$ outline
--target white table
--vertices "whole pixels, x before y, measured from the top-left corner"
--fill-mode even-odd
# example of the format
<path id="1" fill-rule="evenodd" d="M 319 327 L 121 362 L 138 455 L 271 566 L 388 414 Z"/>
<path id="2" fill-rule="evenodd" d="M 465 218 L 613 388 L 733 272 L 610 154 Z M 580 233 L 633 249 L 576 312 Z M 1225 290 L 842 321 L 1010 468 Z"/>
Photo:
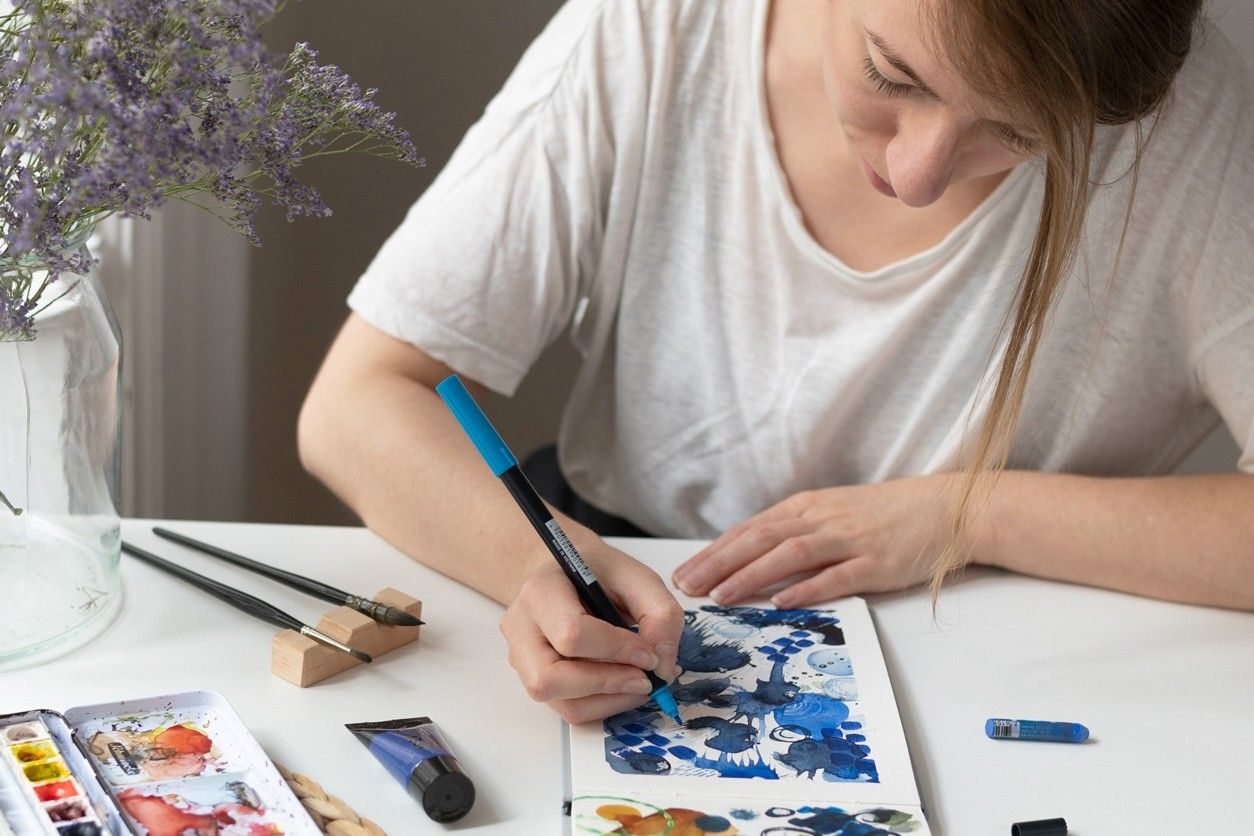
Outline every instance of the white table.
<path id="1" fill-rule="evenodd" d="M 1254 786 L 1254 615 L 1184 606 L 986 571 L 974 571 L 944 594 L 936 624 L 927 597 L 919 592 L 870 598 L 930 822 L 940 836 L 1005 835 L 1013 821 L 1065 816 L 1076 836 L 1112 836 L 1171 832 L 1254 833 L 1247 797 Z M 424 600 L 421 641 L 305 690 L 269 674 L 271 628 L 164 574 L 123 556 L 127 599 L 121 615 L 104 635 L 85 647 L 37 669 L 0 674 L 0 713 L 35 707 L 54 708 L 201 689 L 224 693 L 273 759 L 314 778 L 394 835 L 443 832 L 385 773 L 342 724 L 429 714 L 442 728 L 479 790 L 475 810 L 453 829 L 526 836 L 560 833 L 562 748 L 557 715 L 528 699 L 509 667 L 497 624 L 500 606 L 416 563 L 363 529 L 214 523 L 170 523 L 172 528 L 366 595 L 390 584 Z M 161 541 L 150 533 L 151 521 L 127 520 L 125 538 L 262 597 L 311 622 L 330 606 L 257 576 Z M 989 741 L 982 724 L 990 716 L 1077 721 L 1090 726 L 1094 740 L 1083 746 Z M 695 550 L 693 542 L 621 540 L 617 544 L 665 572 Z"/>

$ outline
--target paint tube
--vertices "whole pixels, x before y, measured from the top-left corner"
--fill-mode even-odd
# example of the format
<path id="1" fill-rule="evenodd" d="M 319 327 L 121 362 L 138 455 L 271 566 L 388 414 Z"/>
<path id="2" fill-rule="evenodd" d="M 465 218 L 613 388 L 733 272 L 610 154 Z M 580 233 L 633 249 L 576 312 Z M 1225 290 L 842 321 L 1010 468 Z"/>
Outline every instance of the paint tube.
<path id="1" fill-rule="evenodd" d="M 462 818 L 470 811 L 475 799 L 474 787 L 438 730 L 428 717 L 419 717 L 372 723 L 357 723 L 345 725 L 421 805 L 428 816 L 438 822 L 452 822 Z"/>

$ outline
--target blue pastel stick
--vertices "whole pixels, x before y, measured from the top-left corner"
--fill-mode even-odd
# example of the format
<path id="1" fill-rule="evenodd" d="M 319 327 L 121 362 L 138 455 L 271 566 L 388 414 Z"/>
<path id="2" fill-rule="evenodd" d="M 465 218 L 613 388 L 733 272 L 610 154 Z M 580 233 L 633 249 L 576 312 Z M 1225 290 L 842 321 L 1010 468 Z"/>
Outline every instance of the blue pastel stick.
<path id="1" fill-rule="evenodd" d="M 452 374 L 434 387 L 496 477 L 500 478 L 574 586 L 582 602 L 591 614 L 617 627 L 628 628 L 627 624 L 609 599 L 600 583 L 522 472 L 516 459 L 457 376 Z M 651 696 L 659 708 L 678 723 L 682 723 L 677 704 L 666 683 L 652 671 L 644 671 L 652 688 Z"/>
<path id="2" fill-rule="evenodd" d="M 1083 725 L 1078 723 L 991 718 L 985 722 L 985 733 L 989 738 L 997 740 L 1024 740 L 1069 743 L 1084 743 L 1089 737 L 1089 730 Z"/>

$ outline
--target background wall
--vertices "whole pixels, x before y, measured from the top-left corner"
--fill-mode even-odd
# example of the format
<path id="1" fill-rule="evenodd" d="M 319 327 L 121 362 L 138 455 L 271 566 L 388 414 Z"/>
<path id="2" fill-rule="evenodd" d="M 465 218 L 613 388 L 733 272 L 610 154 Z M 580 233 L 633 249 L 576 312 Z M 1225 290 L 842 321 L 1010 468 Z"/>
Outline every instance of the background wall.
<path id="1" fill-rule="evenodd" d="M 325 350 L 346 315 L 345 297 L 377 249 L 447 160 L 460 138 L 503 82 L 525 48 L 560 5 L 560 0 L 392 0 L 353 4 L 349 13 L 342 0 L 306 0 L 291 4 L 269 27 L 273 49 L 286 51 L 297 39 L 310 41 L 325 61 L 343 66 L 361 85 L 381 88 L 380 104 L 398 112 L 428 166 L 410 170 L 395 162 L 360 158 L 319 160 L 305 170 L 305 180 L 318 187 L 336 213 L 332 219 L 286 222 L 280 211 L 265 212 L 258 229 L 266 246 L 252 252 L 247 286 L 248 350 L 244 519 L 284 522 L 354 523 L 354 516 L 299 468 L 293 432 L 300 403 Z M 495 399 L 485 405 L 518 452 L 527 451 L 554 438 L 558 413 L 574 369 L 573 355 L 560 340 L 545 356 L 513 400 Z M 1214 0 L 1211 13 L 1254 68 L 1254 0 Z M 1230 437 L 1220 431 L 1183 468 L 1191 473 L 1232 469 L 1238 452 Z M 194 508 L 173 507 L 171 516 L 199 516 Z M 183 443 L 200 443 L 191 435 Z"/>
<path id="2" fill-rule="evenodd" d="M 315 160 L 301 177 L 319 189 L 335 216 L 287 223 L 281 210 L 264 212 L 257 227 L 265 246 L 253 252 L 249 285 L 249 345 L 246 519 L 282 522 L 352 523 L 356 518 L 299 467 L 294 438 L 298 409 L 324 353 L 348 312 L 344 299 L 381 244 L 447 161 L 463 135 L 504 82 L 525 49 L 561 5 L 560 0 L 391 0 L 347 5 L 341 0 L 304 0 L 290 4 L 268 27 L 272 49 L 286 51 L 295 41 L 310 41 L 324 62 L 341 66 L 364 87 L 378 87 L 381 106 L 396 111 L 428 166 L 416 170 L 396 162 L 360 157 Z M 485 405 L 521 454 L 552 436 L 556 421 L 546 383 L 564 387 L 570 363 L 559 351 L 512 401 L 498 398 Z"/>

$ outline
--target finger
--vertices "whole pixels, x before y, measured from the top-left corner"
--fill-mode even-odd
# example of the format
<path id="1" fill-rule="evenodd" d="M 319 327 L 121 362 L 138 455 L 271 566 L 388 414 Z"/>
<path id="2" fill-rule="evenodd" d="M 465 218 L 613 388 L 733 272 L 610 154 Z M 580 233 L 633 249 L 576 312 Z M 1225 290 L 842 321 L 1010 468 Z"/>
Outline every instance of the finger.
<path id="1" fill-rule="evenodd" d="M 704 548 L 699 551 L 675 570 L 672 576 L 672 582 L 683 588 L 680 582 L 709 560 L 712 555 L 720 552 L 751 529 L 764 525 L 782 522 L 800 517 L 803 511 L 807 495 L 803 492 L 791 496 L 730 528 Z"/>
<path id="2" fill-rule="evenodd" d="M 509 662 L 517 672 L 527 693 L 535 700 L 545 702 L 583 698 L 594 695 L 634 696 L 638 698 L 650 693 L 650 685 L 642 670 L 629 665 L 563 659 L 550 645 L 542 633 L 532 623 L 529 630 L 524 620 L 520 619 L 509 625 L 503 618 L 502 631 L 506 633 L 510 643 Z"/>
<path id="3" fill-rule="evenodd" d="M 565 720 L 573 725 L 600 720 L 636 707 L 644 703 L 648 698 L 632 695 L 599 695 L 576 700 L 555 701 L 550 704 Z"/>
<path id="4" fill-rule="evenodd" d="M 810 605 L 864 592 L 875 591 L 874 577 L 877 563 L 871 557 L 859 556 L 828 567 L 811 577 L 776 593 L 772 598 L 772 603 L 778 608 L 791 608 Z"/>
<path id="5" fill-rule="evenodd" d="M 768 553 L 786 539 L 806 533 L 809 524 L 796 518 L 779 521 L 757 524 L 745 528 L 718 550 L 709 554 L 701 563 L 679 578 L 677 584 L 686 594 L 694 596 L 705 595 L 714 587 L 744 566 Z"/>
<path id="6" fill-rule="evenodd" d="M 638 635 L 655 653 L 659 663 L 650 669 L 668 681 L 673 677 L 673 671 L 678 652 L 678 644 L 684 624 L 684 613 L 682 608 L 657 574 L 639 563 L 623 563 L 623 570 L 612 573 L 611 580 L 623 605 L 623 612 L 638 625 Z"/>
<path id="7" fill-rule="evenodd" d="M 643 669 L 652 669 L 658 665 L 658 659 L 650 644 L 632 631 L 612 625 L 586 612 L 572 584 L 566 578 L 555 576 L 543 585 L 527 588 L 521 597 L 525 608 L 553 650 L 564 657 L 615 662 Z"/>
<path id="8" fill-rule="evenodd" d="M 720 552 L 754 526 L 764 521 L 760 513 L 739 523 L 728 529 L 678 567 L 672 574 L 672 581 L 676 584 L 709 561 L 711 556 Z"/>
<path id="9" fill-rule="evenodd" d="M 811 572 L 833 563 L 847 559 L 849 555 L 842 553 L 839 545 L 818 534 L 807 534 L 786 539 L 766 554 L 744 566 L 714 588 L 709 595 L 720 605 L 728 606 L 753 595 L 776 583 L 799 573 Z"/>

